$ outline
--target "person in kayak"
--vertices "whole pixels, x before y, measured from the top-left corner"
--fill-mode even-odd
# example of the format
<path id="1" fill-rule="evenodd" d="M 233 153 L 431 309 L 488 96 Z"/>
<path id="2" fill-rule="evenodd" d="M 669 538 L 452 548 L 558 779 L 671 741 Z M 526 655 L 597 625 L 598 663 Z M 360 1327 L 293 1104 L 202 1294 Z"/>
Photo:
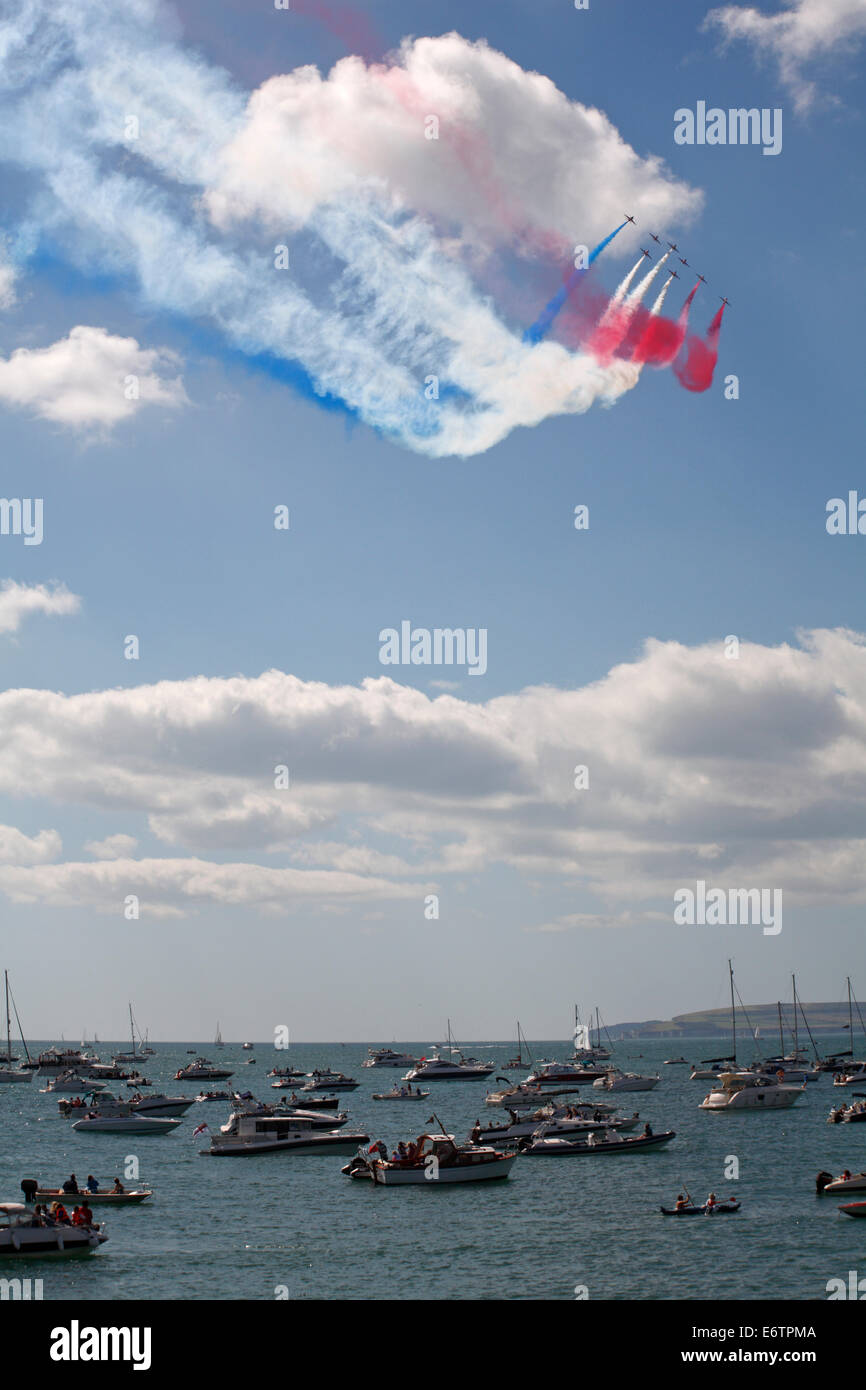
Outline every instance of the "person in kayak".
<path id="1" fill-rule="evenodd" d="M 678 1212 L 688 1209 L 689 1204 L 686 1198 L 683 1194 L 678 1194 L 675 1205 L 675 1210 Z"/>
<path id="2" fill-rule="evenodd" d="M 717 1200 L 715 1195 L 712 1191 L 708 1196 L 705 1206 L 706 1211 L 710 1211 L 714 1210 L 717 1204 Z"/>

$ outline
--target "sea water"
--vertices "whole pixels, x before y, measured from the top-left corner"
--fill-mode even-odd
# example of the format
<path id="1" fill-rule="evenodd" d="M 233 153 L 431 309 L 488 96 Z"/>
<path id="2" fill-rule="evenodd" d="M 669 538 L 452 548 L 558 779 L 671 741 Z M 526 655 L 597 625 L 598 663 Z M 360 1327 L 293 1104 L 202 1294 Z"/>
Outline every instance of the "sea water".
<path id="1" fill-rule="evenodd" d="M 200 1156 L 210 1137 L 192 1132 L 204 1120 L 214 1132 L 228 1118 L 228 1103 L 193 1104 L 171 1135 L 155 1137 L 75 1133 L 36 1073 L 29 1085 L 0 1086 L 0 1200 L 21 1200 L 20 1182 L 25 1176 L 54 1187 L 70 1176 L 124 1177 L 128 1158 L 138 1159 L 141 1181 L 154 1188 L 154 1197 L 139 1207 L 94 1207 L 110 1238 L 96 1255 L 72 1260 L 29 1260 L 13 1272 L 43 1280 L 43 1299 L 575 1299 L 826 1299 L 828 1280 L 866 1273 L 862 1226 L 837 1210 L 843 1198 L 815 1197 L 816 1173 L 866 1169 L 866 1127 L 826 1124 L 829 1107 L 861 1088 L 833 1088 L 831 1075 L 823 1073 L 792 1110 L 709 1114 L 697 1108 L 711 1083 L 689 1080 L 688 1066 L 663 1066 L 665 1057 L 684 1055 L 691 1061 L 725 1052 L 724 1043 L 716 1039 L 617 1042 L 611 1059 L 618 1067 L 661 1076 L 655 1091 L 606 1094 L 584 1085 L 581 1099 L 614 1102 L 622 1114 L 639 1113 L 657 1131 L 674 1129 L 677 1137 L 665 1150 L 612 1156 L 521 1157 L 504 1183 L 386 1188 L 348 1179 L 339 1172 L 347 1157 L 279 1153 L 222 1159 Z M 189 1062 L 188 1043 L 158 1044 L 143 1068 L 155 1091 L 193 1096 L 203 1089 L 237 1088 L 272 1102 L 289 1094 L 271 1089 L 270 1067 L 334 1068 L 361 1081 L 357 1091 L 338 1093 L 351 1127 L 392 1145 L 424 1133 L 434 1112 L 443 1126 L 462 1140 L 476 1121 L 501 1122 L 506 1114 L 482 1103 L 499 1074 L 515 1082 L 527 1073 L 501 1070 L 514 1050 L 514 1042 L 467 1044 L 467 1052 L 498 1064 L 488 1080 L 431 1082 L 429 1101 L 401 1103 L 375 1102 L 370 1097 L 399 1083 L 404 1069 L 362 1068 L 369 1044 L 293 1044 L 287 1052 L 261 1042 L 251 1054 L 233 1046 L 197 1048 L 234 1074 L 229 1082 L 175 1082 L 174 1073 Z M 686 1188 L 701 1203 L 710 1191 L 743 1203 L 738 1215 L 674 1219 L 659 1212 Z M 536 1056 L 567 1060 L 567 1043 L 529 1041 Z M 400 1043 L 394 1047 L 421 1056 L 430 1043 Z M 824 1052 L 847 1045 L 842 1037 L 819 1043 Z M 125 1082 L 109 1082 L 111 1094 L 129 1095 Z M 0 1263 L 0 1276 L 12 1277 L 9 1260 Z"/>

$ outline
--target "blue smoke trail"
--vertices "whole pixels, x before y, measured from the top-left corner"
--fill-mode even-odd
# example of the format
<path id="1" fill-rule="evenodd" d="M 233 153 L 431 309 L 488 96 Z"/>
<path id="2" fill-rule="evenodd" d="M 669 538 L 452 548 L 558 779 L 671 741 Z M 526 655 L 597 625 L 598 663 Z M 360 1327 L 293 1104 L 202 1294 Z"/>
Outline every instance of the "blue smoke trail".
<path id="1" fill-rule="evenodd" d="M 543 338 L 571 292 L 598 256 L 627 223 L 623 222 L 597 245 L 589 254 L 587 265 L 573 270 L 566 281 L 544 308 L 533 324 L 524 333 L 522 342 L 532 344 L 537 343 Z"/>

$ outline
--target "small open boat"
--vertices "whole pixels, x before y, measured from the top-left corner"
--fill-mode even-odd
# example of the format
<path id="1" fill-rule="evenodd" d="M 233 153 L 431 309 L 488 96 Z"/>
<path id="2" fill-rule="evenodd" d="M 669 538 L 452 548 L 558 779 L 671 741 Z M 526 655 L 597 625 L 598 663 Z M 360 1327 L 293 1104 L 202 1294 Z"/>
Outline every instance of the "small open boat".
<path id="1" fill-rule="evenodd" d="M 659 1209 L 665 1216 L 685 1216 L 706 1215 L 727 1214 L 739 1211 L 740 1201 L 732 1199 L 719 1202 L 710 1207 L 706 1205 L 690 1205 L 680 1208 L 667 1208 L 663 1206 Z"/>
<path id="2" fill-rule="evenodd" d="M 0 1261 L 19 1257 L 34 1256 L 39 1258 L 91 1254 L 109 1238 L 97 1227 L 76 1226 L 55 1222 L 47 1217 L 41 1220 L 23 1204 L 15 1202 L 0 1203 Z"/>
<path id="3" fill-rule="evenodd" d="M 61 1189 L 39 1188 L 34 1195 L 34 1201 L 41 1203 L 60 1202 L 69 1207 L 85 1202 L 91 1207 L 98 1204 L 115 1206 L 140 1204 L 153 1195 L 153 1189 L 141 1188 L 131 1189 L 117 1194 L 109 1187 L 102 1191 L 92 1192 L 85 1189 L 76 1194 L 65 1192 Z"/>
<path id="4" fill-rule="evenodd" d="M 866 1217 L 866 1200 L 852 1203 L 839 1205 L 839 1210 L 845 1214 L 855 1217 Z"/>

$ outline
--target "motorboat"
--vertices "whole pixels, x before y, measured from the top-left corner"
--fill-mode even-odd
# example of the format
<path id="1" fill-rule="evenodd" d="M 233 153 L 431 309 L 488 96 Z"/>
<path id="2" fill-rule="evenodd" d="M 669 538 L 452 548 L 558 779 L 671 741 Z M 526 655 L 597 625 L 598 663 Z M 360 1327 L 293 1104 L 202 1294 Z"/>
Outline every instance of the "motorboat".
<path id="1" fill-rule="evenodd" d="M 506 1124 L 481 1127 L 478 1136 L 480 1142 L 497 1144 L 512 1143 L 542 1132 L 554 1136 L 585 1134 L 611 1129 L 626 1133 L 636 1128 L 640 1119 L 639 1115 L 619 1118 L 602 1115 L 588 1107 L 581 1107 L 579 1111 L 572 1111 L 572 1107 L 543 1107 L 530 1116 L 520 1119 L 513 1111 L 511 1120 Z"/>
<path id="2" fill-rule="evenodd" d="M 662 1148 L 677 1136 L 675 1131 L 626 1136 L 609 1127 L 601 1132 L 592 1133 L 584 1139 L 570 1139 L 562 1137 L 549 1137 L 543 1134 L 521 1140 L 518 1147 L 521 1153 L 533 1156 L 562 1156 L 604 1154 L 621 1154 L 634 1151 L 647 1151 Z"/>
<path id="3" fill-rule="evenodd" d="M 607 1069 L 602 1067 L 585 1066 L 579 1063 L 563 1063 L 555 1061 L 538 1062 L 535 1069 L 526 1079 L 526 1086 L 538 1085 L 545 1088 L 568 1084 L 577 1085 L 592 1082 L 607 1075 Z"/>
<path id="4" fill-rule="evenodd" d="M 466 1057 L 458 1051 L 456 1061 L 452 1052 L 450 1061 L 437 1052 L 430 1058 L 423 1057 L 402 1078 L 405 1082 L 483 1079 L 491 1074 L 495 1067 L 494 1063 L 481 1062 L 472 1057 Z"/>
<path id="5" fill-rule="evenodd" d="M 145 1187 L 134 1188 L 117 1192 L 110 1185 L 103 1190 L 92 1191 L 87 1188 L 80 1190 L 78 1194 L 66 1192 L 61 1188 L 38 1188 L 33 1195 L 33 1201 L 40 1203 L 49 1203 L 57 1201 L 67 1205 L 82 1197 L 89 1206 L 100 1205 L 120 1206 L 125 1205 L 138 1205 L 149 1199 L 153 1194 L 153 1190 Z"/>
<path id="6" fill-rule="evenodd" d="M 98 1132 L 113 1134 L 133 1134 L 141 1136 L 160 1136 L 172 1132 L 182 1121 L 177 1118 L 140 1115 L 134 1113 L 124 1114 L 101 1114 L 90 1112 L 84 1117 L 72 1123 L 72 1130 L 85 1133 Z"/>
<path id="7" fill-rule="evenodd" d="M 0 1260 L 31 1256 L 43 1258 L 94 1253 L 108 1238 L 103 1230 L 91 1226 L 78 1226 L 57 1222 L 49 1217 L 38 1217 L 21 1202 L 0 1203 Z"/>
<path id="8" fill-rule="evenodd" d="M 281 1114 L 265 1110 L 235 1110 L 218 1134 L 212 1134 L 210 1148 L 199 1152 L 209 1156 L 249 1156 L 260 1153 L 282 1151 L 311 1155 L 321 1155 L 331 1153 L 348 1155 L 357 1150 L 358 1146 L 369 1141 L 369 1136 L 359 1132 L 345 1132 L 341 1129 L 322 1129 L 319 1115 Z"/>
<path id="9" fill-rule="evenodd" d="M 46 1086 L 41 1089 L 41 1093 L 57 1093 L 79 1095 L 89 1094 L 102 1091 L 105 1087 L 105 1083 L 86 1078 L 70 1071 L 61 1074 L 50 1080 Z"/>
<path id="10" fill-rule="evenodd" d="M 242 1045 L 242 1050 L 249 1051 L 254 1049 L 254 1043 L 250 1042 L 244 1042 Z"/>
<path id="11" fill-rule="evenodd" d="M 92 1094 L 91 1102 L 70 1101 L 60 1100 L 57 1105 L 63 1115 L 77 1114 L 83 1108 L 100 1115 L 117 1115 L 140 1114 L 161 1117 L 174 1115 L 182 1116 L 194 1102 L 191 1098 L 165 1095 L 161 1093 L 144 1096 L 136 1094 L 127 1099 L 120 1099 L 105 1091 Z"/>
<path id="12" fill-rule="evenodd" d="M 821 1173 L 816 1181 L 816 1191 L 818 1195 L 840 1193 L 856 1191 L 866 1191 L 866 1173 L 851 1174 L 847 1172 L 834 1179 L 831 1174 Z"/>
<path id="13" fill-rule="evenodd" d="M 371 1099 L 381 1101 L 418 1101 L 429 1097 L 430 1091 L 418 1088 L 414 1089 L 404 1086 L 398 1089 L 395 1085 L 389 1093 L 374 1093 Z"/>
<path id="14" fill-rule="evenodd" d="M 284 1090 L 291 1089 L 291 1094 L 283 1104 L 289 1104 L 295 1106 L 302 1106 L 307 1109 L 335 1110 L 339 1108 L 340 1102 L 339 1097 L 323 1095 L 315 1092 L 307 1092 L 301 1087 L 303 1094 L 299 1095 L 297 1090 L 287 1082 L 272 1083 L 272 1089 Z"/>
<path id="15" fill-rule="evenodd" d="M 594 1089 L 602 1089 L 606 1091 L 650 1091 L 657 1085 L 660 1079 L 659 1075 L 653 1076 L 645 1076 L 630 1072 L 613 1071 L 597 1079 L 593 1084 Z"/>
<path id="16" fill-rule="evenodd" d="M 866 1103 L 859 1101 L 847 1106 L 843 1103 L 831 1110 L 827 1120 L 827 1124 L 844 1123 L 866 1122 Z"/>
<path id="17" fill-rule="evenodd" d="M 663 1064 L 667 1066 L 680 1065 L 689 1065 L 683 1056 L 676 1058 L 666 1059 Z"/>
<path id="18" fill-rule="evenodd" d="M 698 1107 L 707 1111 L 745 1110 L 749 1109 L 762 1110 L 788 1108 L 796 1104 L 805 1091 L 805 1085 L 795 1086 L 778 1083 L 767 1084 L 758 1077 L 743 1074 L 723 1073 L 718 1085 L 711 1090 Z"/>
<path id="19" fill-rule="evenodd" d="M 206 1058 L 199 1057 L 185 1067 L 178 1070 L 173 1078 L 180 1081 L 191 1080 L 220 1080 L 230 1078 L 234 1073 L 230 1070 L 215 1066 Z"/>
<path id="20" fill-rule="evenodd" d="M 485 1097 L 485 1105 L 518 1110 L 531 1109 L 544 1104 L 558 1097 L 572 1097 L 574 1103 L 579 1103 L 577 1088 L 573 1086 L 567 1086 L 555 1088 L 546 1088 L 522 1082 L 498 1092 L 489 1092 Z M 602 1102 L 595 1102 L 595 1108 L 599 1108 Z M 496 1078 L 501 1081 L 506 1078 Z"/>
<path id="21" fill-rule="evenodd" d="M 97 1059 L 77 1049 L 65 1049 L 61 1051 L 55 1047 L 51 1047 L 37 1057 L 37 1070 L 41 1075 L 56 1076 L 66 1072 L 78 1073 L 80 1069 L 85 1069 Z"/>
<path id="22" fill-rule="evenodd" d="M 660 1211 L 667 1216 L 685 1216 L 731 1214 L 740 1211 L 740 1200 L 731 1199 L 716 1202 L 712 1204 L 695 1205 L 691 1203 L 685 1206 L 670 1208 L 661 1206 Z"/>
<path id="23" fill-rule="evenodd" d="M 516 1153 L 500 1153 L 494 1147 L 470 1143 L 458 1144 L 453 1135 L 443 1133 L 421 1134 L 409 1147 L 405 1157 L 395 1152 L 390 1158 L 383 1157 L 379 1146 L 369 1153 L 358 1152 L 352 1163 L 343 1168 L 343 1173 L 352 1178 L 371 1178 L 374 1184 L 388 1186 L 418 1185 L 430 1188 L 461 1183 L 506 1179 L 518 1157 Z"/>
<path id="24" fill-rule="evenodd" d="M 403 1067 L 411 1067 L 419 1060 L 407 1052 L 399 1052 L 389 1047 L 369 1048 L 367 1058 L 360 1064 L 365 1068 L 371 1068 L 382 1067 L 386 1068 Z"/>
<path id="25" fill-rule="evenodd" d="M 308 1081 L 300 1088 L 302 1092 L 313 1091 L 351 1091 L 357 1089 L 360 1083 L 342 1073 L 325 1069 L 323 1070 L 313 1070 L 309 1075 Z"/>
<path id="26" fill-rule="evenodd" d="M 866 1217 L 866 1201 L 853 1202 L 855 1203 L 841 1204 L 838 1209 L 845 1214 L 854 1217 Z"/>
<path id="27" fill-rule="evenodd" d="M 266 1076 L 284 1079 L 302 1081 L 307 1078 L 307 1073 L 301 1070 L 290 1067 L 281 1069 L 275 1068 L 268 1072 Z"/>
<path id="28" fill-rule="evenodd" d="M 202 1092 L 195 1097 L 195 1103 L 201 1103 L 231 1101 L 232 1097 L 230 1092 L 226 1090 L 218 1091 Z"/>
<path id="29" fill-rule="evenodd" d="M 852 1061 L 847 1063 L 843 1071 L 839 1072 L 834 1076 L 833 1083 L 834 1087 L 843 1087 L 866 1084 L 866 1062 L 860 1061 Z"/>

